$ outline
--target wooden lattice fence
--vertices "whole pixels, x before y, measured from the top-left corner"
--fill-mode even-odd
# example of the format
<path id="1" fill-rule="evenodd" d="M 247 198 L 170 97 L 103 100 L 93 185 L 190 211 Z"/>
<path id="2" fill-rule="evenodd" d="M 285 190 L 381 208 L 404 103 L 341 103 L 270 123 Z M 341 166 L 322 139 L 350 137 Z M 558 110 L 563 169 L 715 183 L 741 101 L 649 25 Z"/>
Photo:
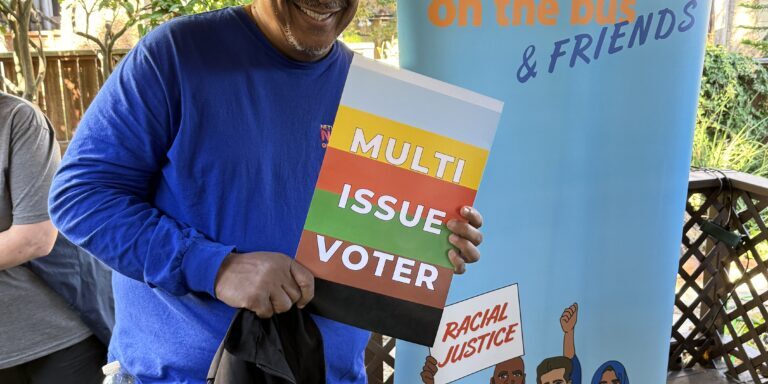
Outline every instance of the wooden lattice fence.
<path id="1" fill-rule="evenodd" d="M 367 346 L 365 360 L 369 384 L 390 384 L 394 383 L 394 369 L 395 361 L 394 352 L 396 339 L 384 336 L 375 333 Z"/>
<path id="2" fill-rule="evenodd" d="M 682 245 L 670 356 L 670 369 L 690 368 L 696 365 L 711 367 L 718 362 L 724 363 L 729 376 L 743 382 L 768 383 L 768 337 L 766 326 L 768 298 L 768 231 L 765 222 L 768 217 L 768 180 L 738 172 L 696 171 L 691 173 Z"/>

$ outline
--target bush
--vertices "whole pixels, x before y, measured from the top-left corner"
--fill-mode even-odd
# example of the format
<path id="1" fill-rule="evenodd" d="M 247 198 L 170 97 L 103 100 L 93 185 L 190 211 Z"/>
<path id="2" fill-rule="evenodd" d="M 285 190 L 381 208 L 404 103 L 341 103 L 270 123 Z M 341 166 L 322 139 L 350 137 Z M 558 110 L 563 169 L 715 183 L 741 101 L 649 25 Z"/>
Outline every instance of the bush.
<path id="1" fill-rule="evenodd" d="M 761 176 L 768 177 L 768 108 L 768 71 L 749 57 L 735 53 L 728 52 L 721 47 L 708 47 L 706 55 L 693 149 L 692 166 L 706 168 L 731 169 Z"/>
<path id="2" fill-rule="evenodd" d="M 707 124 L 696 128 L 705 128 L 710 135 L 714 135 L 719 129 L 724 129 L 728 132 L 736 134 L 747 129 L 750 137 L 765 143 L 768 136 L 768 122 L 764 120 L 768 115 L 768 70 L 756 62 L 752 58 L 741 54 L 729 52 L 721 47 L 711 46 L 707 48 L 700 98 L 700 114 L 708 118 L 699 122 Z M 723 98 L 726 94 L 731 96 Z"/>

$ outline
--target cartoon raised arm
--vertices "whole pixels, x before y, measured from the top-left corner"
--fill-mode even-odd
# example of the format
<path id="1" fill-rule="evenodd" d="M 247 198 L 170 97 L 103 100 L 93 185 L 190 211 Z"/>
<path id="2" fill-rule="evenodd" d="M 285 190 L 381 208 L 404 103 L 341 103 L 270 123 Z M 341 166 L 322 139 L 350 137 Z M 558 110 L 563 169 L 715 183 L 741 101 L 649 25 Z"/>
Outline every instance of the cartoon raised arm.
<path id="1" fill-rule="evenodd" d="M 434 384 L 434 377 L 438 370 L 437 363 L 438 363 L 436 359 L 430 355 L 431 356 L 427 356 L 423 370 L 421 374 L 422 382 L 425 384 Z"/>
<path id="2" fill-rule="evenodd" d="M 575 328 L 578 317 L 578 304 L 575 304 L 565 309 L 560 319 L 560 322 L 564 335 L 563 355 L 572 360 L 576 354 L 575 345 Z"/>

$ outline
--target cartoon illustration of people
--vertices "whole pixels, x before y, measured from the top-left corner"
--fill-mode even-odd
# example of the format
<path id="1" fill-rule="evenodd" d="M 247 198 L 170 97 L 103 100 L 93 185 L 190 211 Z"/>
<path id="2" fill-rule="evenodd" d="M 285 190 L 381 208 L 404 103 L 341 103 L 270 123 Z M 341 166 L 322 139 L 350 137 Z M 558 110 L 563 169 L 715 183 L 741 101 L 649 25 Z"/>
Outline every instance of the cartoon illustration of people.
<path id="1" fill-rule="evenodd" d="M 558 356 L 545 359 L 537 368 L 537 384 L 573 384 L 577 382 L 573 380 L 574 376 L 574 365 L 571 359 L 563 356 Z"/>
<path id="2" fill-rule="evenodd" d="M 558 356 L 545 359 L 537 368 L 537 384 L 581 384 L 582 375 L 580 361 L 576 355 L 575 340 L 575 329 L 578 319 L 578 304 L 574 303 L 573 305 L 565 309 L 560 319 L 561 328 L 564 333 L 563 350 L 563 356 Z"/>
<path id="3" fill-rule="evenodd" d="M 517 357 L 500 363 L 495 366 L 493 375 L 490 379 L 490 384 L 525 384 L 525 366 L 522 357 Z M 434 377 L 438 370 L 437 361 L 434 357 L 428 355 L 421 376 L 423 384 L 434 384 Z"/>
<path id="4" fill-rule="evenodd" d="M 608 361 L 598 368 L 593 377 L 591 384 L 629 384 L 628 376 L 625 367 L 619 361 Z"/>
<path id="5" fill-rule="evenodd" d="M 536 370 L 536 384 L 582 384 L 582 368 L 576 352 L 575 337 L 575 329 L 578 321 L 579 305 L 575 303 L 564 310 L 560 318 L 560 323 L 563 334 L 563 356 L 556 356 L 545 359 L 538 366 Z M 521 356 L 497 364 L 494 368 L 493 375 L 490 379 L 490 384 L 525 384 L 526 377 L 524 360 Z M 589 384 L 630 384 L 625 367 L 619 361 L 608 361 L 598 368 Z M 438 371 L 438 362 L 433 356 L 427 356 L 420 378 L 424 384 L 434 384 L 434 378 Z"/>
<path id="6" fill-rule="evenodd" d="M 500 363 L 495 366 L 493 375 L 490 379 L 490 384 L 525 384 L 525 367 L 523 357 L 518 357 Z"/>

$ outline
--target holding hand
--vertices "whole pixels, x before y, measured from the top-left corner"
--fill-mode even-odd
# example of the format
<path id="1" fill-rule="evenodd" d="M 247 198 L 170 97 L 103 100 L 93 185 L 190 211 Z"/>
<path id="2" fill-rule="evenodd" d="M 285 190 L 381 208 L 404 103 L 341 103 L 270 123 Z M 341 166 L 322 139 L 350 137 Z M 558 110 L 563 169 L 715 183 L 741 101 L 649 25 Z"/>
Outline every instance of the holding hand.
<path id="1" fill-rule="evenodd" d="M 422 382 L 425 384 L 434 384 L 434 375 L 438 372 L 437 361 L 433 356 L 427 356 L 423 370 L 421 374 Z"/>
<path id="2" fill-rule="evenodd" d="M 483 219 L 481 214 L 475 209 L 471 207 L 463 207 L 460 212 L 461 216 L 468 221 L 452 220 L 447 223 L 447 227 L 452 233 L 449 237 L 449 241 L 455 248 L 448 251 L 448 256 L 455 269 L 455 274 L 463 274 L 466 270 L 466 264 L 477 262 L 480 258 L 480 253 L 477 247 L 483 242 L 483 236 L 480 230 L 483 224 Z"/>
<path id="3" fill-rule="evenodd" d="M 218 273 L 215 285 L 216 297 L 227 305 L 236 308 L 244 308 L 252 311 L 261 318 L 269 318 L 276 314 L 287 312 L 295 304 L 300 308 L 306 306 L 314 296 L 314 277 L 311 272 L 286 255 L 268 252 L 232 253 L 224 260 Z"/>

